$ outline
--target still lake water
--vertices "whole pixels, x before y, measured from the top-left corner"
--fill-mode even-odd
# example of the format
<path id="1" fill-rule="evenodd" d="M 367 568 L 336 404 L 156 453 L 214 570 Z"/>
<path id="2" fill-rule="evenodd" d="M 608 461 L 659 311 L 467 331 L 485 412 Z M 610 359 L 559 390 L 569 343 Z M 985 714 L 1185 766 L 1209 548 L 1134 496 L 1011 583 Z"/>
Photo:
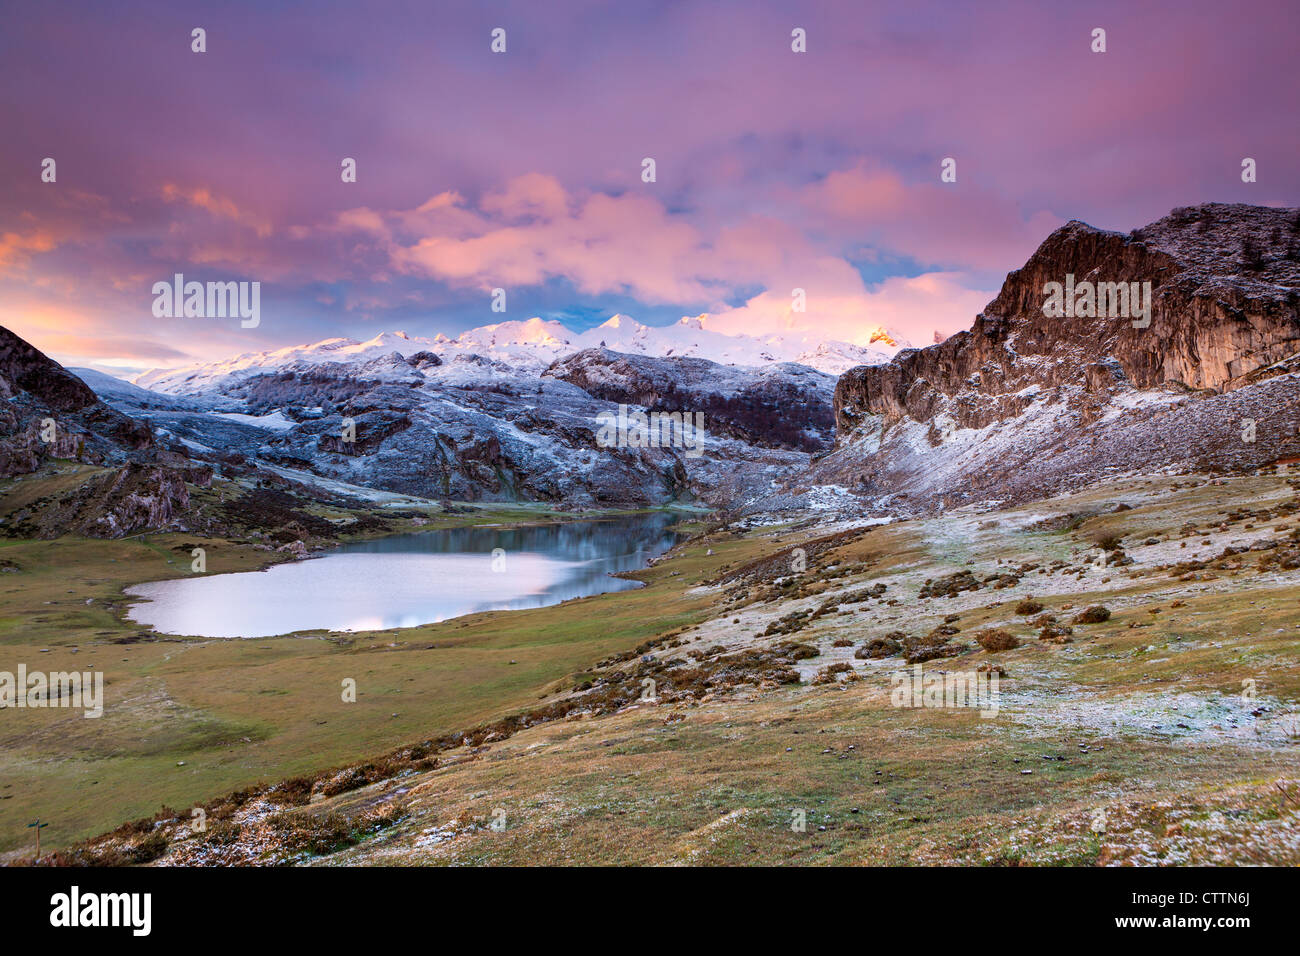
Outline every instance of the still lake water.
<path id="1" fill-rule="evenodd" d="M 318 558 L 277 565 L 263 571 L 217 574 L 130 586 L 125 593 L 149 599 L 130 608 L 129 619 L 164 633 L 206 637 L 268 637 L 306 629 L 363 630 L 409 627 L 488 610 L 534 608 L 585 596 L 640 587 L 638 582 L 611 577 L 610 572 L 640 569 L 679 540 L 679 535 L 667 528 L 681 519 L 680 514 L 660 513 L 516 528 L 457 528 L 398 535 L 372 541 L 346 544 Z M 504 549 L 499 571 L 493 571 L 493 549 Z"/>

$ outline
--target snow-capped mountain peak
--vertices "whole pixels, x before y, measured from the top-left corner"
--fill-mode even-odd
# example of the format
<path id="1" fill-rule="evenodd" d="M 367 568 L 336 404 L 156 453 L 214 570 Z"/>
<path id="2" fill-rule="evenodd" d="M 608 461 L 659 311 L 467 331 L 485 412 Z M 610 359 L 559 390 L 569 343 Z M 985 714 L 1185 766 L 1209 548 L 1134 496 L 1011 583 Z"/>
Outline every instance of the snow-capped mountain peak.
<path id="1" fill-rule="evenodd" d="M 470 329 L 454 338 L 439 333 L 431 338 L 411 335 L 404 331 L 382 332 L 364 342 L 338 336 L 313 343 L 242 355 L 228 360 L 172 369 L 152 369 L 131 379 L 135 385 L 172 394 L 191 394 L 218 390 L 242 378 L 301 364 L 370 362 L 395 353 L 405 357 L 430 350 L 446 362 L 457 356 L 475 354 L 524 371 L 536 372 L 556 361 L 583 349 L 602 347 L 611 351 L 658 357 L 698 357 L 729 365 L 761 367 L 788 362 L 804 364 L 835 376 L 854 366 L 884 363 L 903 342 L 882 329 L 873 330 L 868 339 L 889 351 L 824 339 L 806 331 L 762 336 L 730 335 L 707 328 L 705 317 L 685 317 L 671 326 L 648 326 L 625 314 L 616 314 L 588 331 L 577 334 L 558 321 L 533 317 L 526 320 L 510 320 Z"/>

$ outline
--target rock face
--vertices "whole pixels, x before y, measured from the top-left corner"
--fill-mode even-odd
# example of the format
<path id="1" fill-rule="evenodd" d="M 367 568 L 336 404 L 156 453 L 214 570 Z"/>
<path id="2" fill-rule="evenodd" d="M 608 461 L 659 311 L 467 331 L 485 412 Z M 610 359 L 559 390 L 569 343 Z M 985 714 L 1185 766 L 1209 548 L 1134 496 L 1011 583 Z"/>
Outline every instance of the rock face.
<path id="1" fill-rule="evenodd" d="M 105 405 L 85 383 L 6 328 L 0 327 L 0 398 L 5 400 L 0 407 L 0 478 L 33 472 L 49 459 L 72 459 L 97 464 L 123 463 L 131 454 L 153 449 L 151 429 Z"/>
<path id="2" fill-rule="evenodd" d="M 0 397 L 11 400 L 24 393 L 53 410 L 62 411 L 77 411 L 100 402 L 94 392 L 79 379 L 8 329 L 0 327 Z"/>
<path id="3" fill-rule="evenodd" d="M 517 371 L 480 356 L 459 356 L 444 365 L 395 354 L 359 365 L 336 363 L 289 369 L 247 380 L 226 392 L 256 416 L 281 414 L 290 427 L 262 436 L 260 444 L 248 450 L 249 459 L 375 489 L 434 498 L 493 501 L 538 500 L 592 505 L 610 503 L 657 504 L 689 495 L 680 461 L 670 450 L 597 447 L 597 414 L 607 406 L 571 384 Z"/>
<path id="4" fill-rule="evenodd" d="M 806 366 L 787 363 L 760 369 L 724 367 L 700 358 L 660 358 L 620 354 L 603 349 L 588 349 L 554 363 L 543 375 L 572 383 L 594 397 L 608 402 L 642 406 L 651 410 L 703 412 L 711 432 L 725 434 L 757 446 L 815 452 L 829 448 L 833 439 L 833 378 Z"/>
<path id="5" fill-rule="evenodd" d="M 182 450 L 156 444 L 150 426 L 109 407 L 81 380 L 9 330 L 0 327 L 0 447 L 0 479 L 66 470 L 66 461 L 103 467 L 86 473 L 80 482 L 61 482 L 58 490 L 5 513 L 2 532 L 12 536 L 47 538 L 69 533 L 98 537 L 117 537 L 143 530 L 182 526 L 190 503 L 188 483 L 206 484 L 211 479 L 211 469 L 191 463 Z"/>
<path id="6" fill-rule="evenodd" d="M 836 483 L 873 495 L 909 497 L 922 507 L 986 498 L 1049 493 L 1108 473 L 1153 466 L 1249 469 L 1300 454 L 1300 211 L 1238 205 L 1209 204 L 1180 210 L 1129 235 L 1100 231 L 1076 220 L 1053 233 L 1022 268 L 1009 274 L 999 294 L 966 331 L 925 349 L 901 352 L 887 365 L 855 368 L 841 376 L 835 391 L 837 450 L 811 470 L 808 483 Z M 1068 283 L 1151 283 L 1149 322 L 1133 314 L 1054 316 L 1046 313 L 1047 283 Z"/>
<path id="7" fill-rule="evenodd" d="M 6 529 L 10 535 L 37 538 L 50 538 L 69 533 L 90 537 L 115 538 L 141 531 L 183 528 L 190 505 L 188 481 L 204 483 L 212 474 L 202 469 L 190 470 L 131 462 L 122 467 L 94 474 L 68 493 L 55 496 L 38 509 L 25 510 L 12 517 Z"/>

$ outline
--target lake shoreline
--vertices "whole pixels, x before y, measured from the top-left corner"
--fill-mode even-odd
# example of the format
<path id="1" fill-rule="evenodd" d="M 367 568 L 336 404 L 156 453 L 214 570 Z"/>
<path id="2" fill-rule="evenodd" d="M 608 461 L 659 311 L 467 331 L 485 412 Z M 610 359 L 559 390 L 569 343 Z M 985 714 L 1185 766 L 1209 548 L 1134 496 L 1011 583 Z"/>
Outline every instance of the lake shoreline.
<path id="1" fill-rule="evenodd" d="M 381 535 L 360 535 L 328 547 L 283 552 L 288 560 L 273 560 L 256 569 L 135 582 L 122 588 L 125 625 L 145 628 L 158 637 L 201 640 L 254 639 L 294 636 L 345 636 L 358 631 L 384 632 L 443 622 L 471 614 L 530 609 L 643 585 L 634 574 L 691 536 L 682 526 L 689 511 L 660 508 L 566 516 L 564 520 L 449 522 L 395 529 Z M 484 576 L 480 564 L 490 560 L 493 574 Z"/>
<path id="2" fill-rule="evenodd" d="M 279 566 L 325 557 L 350 544 L 379 540 L 421 531 L 437 531 L 455 528 L 492 526 L 507 529 L 542 526 L 656 513 L 671 513 L 682 515 L 681 525 L 687 525 L 706 516 L 709 510 L 699 506 L 674 504 L 650 508 L 624 509 L 599 509 L 575 512 L 545 511 L 536 517 L 512 518 L 516 509 L 543 505 L 531 502 L 501 506 L 503 511 L 497 511 L 498 502 L 480 508 L 477 504 L 452 502 L 456 512 L 436 512 L 423 525 L 353 533 L 342 533 L 337 540 L 319 544 L 300 554 L 289 551 L 261 550 L 259 542 L 231 541 L 229 546 L 242 552 L 257 551 L 264 556 L 256 567 L 221 573 L 241 573 L 245 571 L 268 571 Z M 183 573 L 169 577 L 151 577 L 146 580 L 133 580 L 121 585 L 113 605 L 114 617 L 123 629 L 139 629 L 145 626 L 128 616 L 133 606 L 150 599 L 128 593 L 129 589 L 140 585 L 181 578 Z M 256 640 L 265 638 L 211 637 L 169 634 L 149 629 L 147 634 L 136 636 L 141 640 L 196 642 L 236 640 Z M 317 628 L 309 628 L 276 636 L 337 639 L 337 633 Z M 505 520 L 482 522 L 457 520 L 481 514 Z M 683 541 L 688 540 L 698 532 L 684 532 Z M 392 632 L 405 628 L 390 628 Z"/>

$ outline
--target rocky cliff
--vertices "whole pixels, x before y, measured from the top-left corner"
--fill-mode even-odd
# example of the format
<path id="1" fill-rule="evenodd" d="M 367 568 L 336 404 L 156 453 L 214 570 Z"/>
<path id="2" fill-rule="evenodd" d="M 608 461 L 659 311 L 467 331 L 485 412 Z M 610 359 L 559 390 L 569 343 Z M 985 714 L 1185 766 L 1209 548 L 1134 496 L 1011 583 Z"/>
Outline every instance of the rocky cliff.
<path id="1" fill-rule="evenodd" d="M 1300 454 L 1300 211 L 1240 205 L 1208 204 L 1179 210 L 1129 235 L 1105 231 L 1074 221 L 1052 233 L 1022 268 L 1009 274 L 999 294 L 975 320 L 972 328 L 928 349 L 903 351 L 889 364 L 853 369 L 841 376 L 835 391 L 837 449 L 814 468 L 802 484 L 830 483 L 927 507 L 972 499 L 1049 493 L 1106 473 L 1151 467 L 1251 469 Z M 1058 315 L 1051 282 L 1077 294 Z M 1134 294 L 1127 308 L 1113 283 Z M 1139 308 L 1149 288 L 1149 311 Z"/>
<path id="2" fill-rule="evenodd" d="M 207 484 L 212 469 L 191 462 L 182 449 L 156 443 L 151 427 L 104 404 L 85 383 L 10 330 L 0 328 L 0 479 L 64 472 L 80 474 L 81 482 L 55 480 L 51 493 L 29 500 L 31 494 L 22 494 L 23 504 L 3 510 L 3 534 L 28 537 L 51 537 L 68 533 L 114 538 L 146 529 L 159 529 L 180 525 L 190 505 L 187 483 Z M 68 471 L 68 462 L 102 467 L 96 470 Z"/>
<path id="3" fill-rule="evenodd" d="M 133 452 L 156 451 L 149 427 L 105 405 L 85 383 L 11 331 L 0 326 L 0 418 L 0 477 L 29 473 L 50 459 L 72 459 L 97 464 L 123 463 Z"/>

